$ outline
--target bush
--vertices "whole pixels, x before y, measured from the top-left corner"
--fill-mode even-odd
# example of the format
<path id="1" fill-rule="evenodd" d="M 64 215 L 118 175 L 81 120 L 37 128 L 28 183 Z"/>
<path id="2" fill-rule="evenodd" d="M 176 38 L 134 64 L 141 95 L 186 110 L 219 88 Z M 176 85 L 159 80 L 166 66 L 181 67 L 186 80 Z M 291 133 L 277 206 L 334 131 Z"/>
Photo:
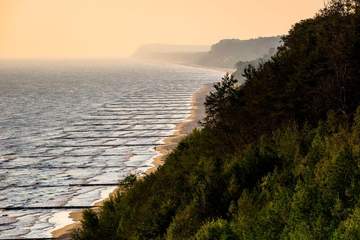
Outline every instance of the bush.
<path id="1" fill-rule="evenodd" d="M 206 223 L 202 226 L 196 234 L 193 239 L 196 240 L 234 240 L 238 239 L 232 230 L 227 221 L 220 219 L 216 220 L 213 220 Z"/>

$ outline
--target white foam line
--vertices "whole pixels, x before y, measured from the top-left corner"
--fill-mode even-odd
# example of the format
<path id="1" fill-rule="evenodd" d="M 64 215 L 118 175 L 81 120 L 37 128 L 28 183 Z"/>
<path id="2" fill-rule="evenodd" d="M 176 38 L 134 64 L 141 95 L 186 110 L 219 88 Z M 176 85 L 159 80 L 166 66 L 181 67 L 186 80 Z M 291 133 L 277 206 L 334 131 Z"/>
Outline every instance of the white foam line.
<path id="1" fill-rule="evenodd" d="M 62 228 L 66 226 L 74 223 L 73 219 L 70 217 L 70 213 L 74 211 L 72 210 L 65 210 L 67 211 L 62 211 L 54 213 L 53 212 L 53 216 L 49 219 L 49 223 L 53 224 L 55 228 L 48 231 L 51 237 L 51 232 L 55 231 Z"/>
<path id="2" fill-rule="evenodd" d="M 108 187 L 108 188 L 101 190 L 100 191 L 100 199 L 96 200 L 91 203 L 92 206 L 96 205 L 96 204 L 101 202 L 109 197 L 111 193 L 115 191 L 117 187 Z"/>

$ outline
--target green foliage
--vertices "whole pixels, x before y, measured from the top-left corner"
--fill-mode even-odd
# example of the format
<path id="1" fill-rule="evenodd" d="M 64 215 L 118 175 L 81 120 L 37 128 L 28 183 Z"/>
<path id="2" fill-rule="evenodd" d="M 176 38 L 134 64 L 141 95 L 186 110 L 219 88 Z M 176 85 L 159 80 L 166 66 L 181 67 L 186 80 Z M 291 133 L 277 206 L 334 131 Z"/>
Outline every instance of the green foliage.
<path id="1" fill-rule="evenodd" d="M 335 117 L 330 113 L 326 124 L 320 123 L 316 128 L 310 129 L 306 127 L 301 128 L 293 125 L 280 129 L 239 151 L 225 154 L 216 150 L 222 147 L 208 130 L 196 131 L 185 139 L 168 158 L 166 164 L 153 174 L 135 182 L 125 195 L 113 195 L 104 205 L 98 215 L 91 211 L 85 211 L 82 228 L 75 239 L 166 239 L 170 240 L 193 239 L 330 239 L 357 239 L 359 214 L 357 207 L 360 197 L 360 144 L 353 140 L 356 122 L 350 130 L 343 124 L 343 119 Z"/>
<path id="2" fill-rule="evenodd" d="M 257 69 L 251 66 L 245 70 L 244 75 L 246 80 L 243 86 L 236 88 L 227 98 L 232 105 L 224 111 L 208 111 L 206 126 L 228 133 L 235 133 L 237 143 L 248 143 L 257 139 L 265 133 L 269 133 L 293 121 L 301 125 L 307 123 L 314 127 L 320 119 L 325 120 L 330 109 L 337 113 L 352 114 L 360 103 L 360 83 L 358 79 L 360 68 L 360 13 L 355 6 L 356 1 L 334 0 L 331 4 L 315 17 L 296 24 L 283 39 L 284 45 L 279 48 L 277 53 L 271 60 L 261 64 Z M 213 109 L 213 99 L 205 103 L 208 109 Z M 215 118 L 220 124 L 213 125 Z M 224 139 L 228 138 L 228 135 L 224 135 Z"/>
<path id="3" fill-rule="evenodd" d="M 235 240 L 238 238 L 237 237 L 230 227 L 228 222 L 224 220 L 220 219 L 216 220 L 213 220 L 206 223 L 200 228 L 193 239 L 196 240 Z"/>
<path id="4" fill-rule="evenodd" d="M 84 210 L 83 215 L 82 222 L 82 228 L 87 230 L 85 231 L 81 231 L 79 230 L 74 232 L 72 237 L 74 238 L 72 239 L 97 239 L 98 234 L 99 222 L 99 218 L 96 213 L 92 210 L 91 209 L 89 210 Z"/>
<path id="5" fill-rule="evenodd" d="M 343 221 L 339 227 L 335 232 L 332 238 L 332 239 L 336 240 L 355 239 L 360 239 L 360 210 L 359 208 L 355 208 L 353 213 L 344 221 Z"/>
<path id="6" fill-rule="evenodd" d="M 120 186 L 121 184 L 124 188 L 129 189 L 134 186 L 135 183 L 137 179 L 137 176 L 133 174 L 130 175 L 125 178 L 125 179 L 120 182 Z"/>
<path id="7" fill-rule="evenodd" d="M 168 157 L 165 164 L 155 173 L 137 181 L 134 177 L 126 179 L 127 193 L 113 195 L 97 213 L 86 210 L 81 228 L 74 235 L 74 239 L 166 239 L 171 240 L 194 239 L 267 239 L 360 239 L 360 107 L 360 14 L 358 0 L 334 0 L 315 17 L 296 24 L 284 39 L 284 45 L 270 61 L 262 64 L 257 69 L 250 67 L 245 70 L 246 83 L 240 86 L 234 77 L 226 75 L 207 98 L 206 105 L 207 116 L 202 130 L 196 130 L 182 141 Z"/>

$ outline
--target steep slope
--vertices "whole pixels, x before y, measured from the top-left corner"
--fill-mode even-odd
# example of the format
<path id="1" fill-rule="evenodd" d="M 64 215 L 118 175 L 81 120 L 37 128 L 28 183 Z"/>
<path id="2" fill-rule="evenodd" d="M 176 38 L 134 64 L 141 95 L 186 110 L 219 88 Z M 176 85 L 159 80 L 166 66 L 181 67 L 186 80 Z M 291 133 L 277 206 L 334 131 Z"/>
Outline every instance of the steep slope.
<path id="1" fill-rule="evenodd" d="M 207 116 L 204 120 L 204 129 L 195 131 L 178 145 L 177 149 L 169 155 L 166 162 L 157 172 L 137 181 L 127 181 L 128 193 L 114 195 L 98 213 L 86 210 L 82 227 L 74 236 L 75 239 L 196 239 L 200 240 L 221 239 L 360 239 L 360 121 L 360 29 L 360 4 L 354 0 L 334 0 L 315 17 L 296 24 L 284 38 L 284 44 L 272 59 L 256 68 L 250 67 L 245 70 L 245 83 L 241 85 L 237 80 L 227 74 L 220 83 L 214 85 L 214 90 L 207 98 L 206 104 Z"/>

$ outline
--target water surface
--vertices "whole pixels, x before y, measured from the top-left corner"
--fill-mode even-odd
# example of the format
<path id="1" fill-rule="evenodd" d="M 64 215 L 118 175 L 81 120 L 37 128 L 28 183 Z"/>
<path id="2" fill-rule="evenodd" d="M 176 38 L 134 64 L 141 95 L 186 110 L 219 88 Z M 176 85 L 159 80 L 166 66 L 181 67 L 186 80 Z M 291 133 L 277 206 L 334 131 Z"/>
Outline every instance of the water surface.
<path id="1" fill-rule="evenodd" d="M 122 61 L 50 62 L 9 62 L 1 61 L 0 66 L 0 239 L 52 237 L 50 232 L 63 224 L 57 219 L 64 219 L 72 209 L 91 206 L 114 189 L 118 182 L 130 173 L 143 172 L 152 166 L 152 159 L 156 154 L 154 147 L 162 143 L 162 138 L 173 135 L 176 124 L 182 121 L 190 114 L 192 94 L 203 85 L 216 81 L 222 76 L 221 72 L 175 65 L 138 63 Z"/>

